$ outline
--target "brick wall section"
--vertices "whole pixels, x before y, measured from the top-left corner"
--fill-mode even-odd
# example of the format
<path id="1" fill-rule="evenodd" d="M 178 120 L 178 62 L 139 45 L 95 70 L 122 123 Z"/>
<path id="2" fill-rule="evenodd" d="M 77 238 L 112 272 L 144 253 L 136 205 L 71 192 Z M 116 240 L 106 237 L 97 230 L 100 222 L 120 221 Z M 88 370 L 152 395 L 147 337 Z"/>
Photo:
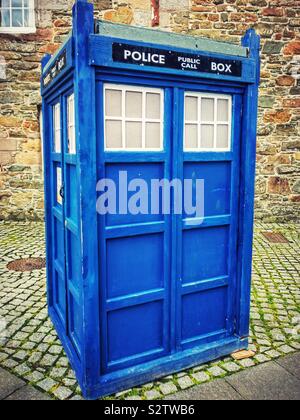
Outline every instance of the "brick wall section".
<path id="1" fill-rule="evenodd" d="M 160 27 L 164 30 L 186 33 L 239 43 L 241 37 L 249 27 L 255 27 L 262 37 L 262 80 L 260 94 L 256 210 L 256 217 L 268 220 L 285 221 L 300 218 L 300 142 L 299 131 L 300 103 L 300 0 L 160 0 Z M 39 123 L 39 113 L 40 99 L 39 92 L 40 60 L 45 52 L 53 53 L 69 31 L 71 22 L 71 0 L 36 0 L 37 16 L 37 33 L 32 35 L 14 36 L 0 35 L 0 54 L 6 61 L 6 80 L 2 80 L 0 71 L 0 219 L 43 219 L 43 189 L 41 169 L 41 153 Z M 94 0 L 97 16 L 115 22 L 145 26 L 151 25 L 151 0 Z"/>

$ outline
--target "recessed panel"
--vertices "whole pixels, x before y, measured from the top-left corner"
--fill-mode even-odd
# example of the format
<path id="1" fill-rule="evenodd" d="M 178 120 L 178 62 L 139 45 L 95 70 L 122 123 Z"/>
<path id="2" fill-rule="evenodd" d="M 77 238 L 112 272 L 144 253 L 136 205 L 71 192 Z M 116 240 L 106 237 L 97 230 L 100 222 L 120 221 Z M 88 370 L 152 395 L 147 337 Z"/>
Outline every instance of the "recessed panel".
<path id="1" fill-rule="evenodd" d="M 66 165 L 66 168 L 68 180 L 67 189 L 68 187 L 68 214 L 67 216 L 75 223 L 77 223 L 78 219 L 78 206 L 79 202 L 78 197 L 78 189 L 77 174 L 77 170 L 75 165 Z"/>
<path id="2" fill-rule="evenodd" d="M 54 305 L 57 312 L 60 317 L 65 324 L 66 318 L 65 314 L 66 312 L 66 296 L 65 285 L 64 280 L 56 270 L 54 272 Z"/>
<path id="3" fill-rule="evenodd" d="M 182 341 L 195 339 L 205 335 L 219 332 L 226 328 L 227 300 L 227 288 L 225 287 L 192 294 L 184 296 L 182 300 Z"/>
<path id="4" fill-rule="evenodd" d="M 82 309 L 79 304 L 78 304 L 70 292 L 69 297 L 69 315 L 70 319 L 69 321 L 70 337 L 74 344 L 80 356 L 81 350 L 82 336 L 83 320 L 82 313 Z"/>
<path id="5" fill-rule="evenodd" d="M 183 283 L 191 283 L 228 275 L 229 241 L 229 227 L 212 227 L 210 228 L 194 229 L 183 231 Z"/>
<path id="6" fill-rule="evenodd" d="M 186 163 L 184 167 L 184 175 L 185 179 L 204 180 L 204 206 L 205 210 L 204 215 L 205 217 L 226 215 L 230 213 L 230 203 L 231 181 L 231 162 L 209 162 L 207 163 L 203 162 L 199 163 L 195 162 L 196 163 Z M 194 201 L 196 198 L 194 195 Z"/>
<path id="7" fill-rule="evenodd" d="M 55 243 L 55 248 L 54 246 L 55 252 L 55 259 L 59 261 L 61 268 L 65 267 L 64 266 L 64 231 L 62 223 L 55 217 L 54 218 L 54 223 Z"/>
<path id="8" fill-rule="evenodd" d="M 71 231 L 67 230 L 67 237 L 68 245 L 67 243 L 68 253 L 68 278 L 73 282 L 76 287 L 80 286 L 81 272 L 81 267 L 80 246 L 80 242 L 77 236 L 72 233 Z"/>
<path id="9" fill-rule="evenodd" d="M 131 224 L 144 223 L 163 220 L 162 210 L 162 194 L 160 190 L 160 196 L 156 200 L 156 194 L 151 196 L 151 180 L 160 180 L 164 178 L 164 163 L 137 163 L 107 164 L 106 169 L 106 178 L 113 180 L 116 186 L 116 190 L 117 194 L 116 199 L 116 214 L 112 214 L 110 210 L 106 217 L 106 222 L 107 226 L 111 226 Z M 152 212 L 158 214 L 151 214 L 151 202 L 158 211 Z M 120 191 L 124 191 L 122 195 L 119 194 Z M 125 188 L 121 187 L 124 183 Z M 126 186 L 128 191 L 126 192 Z"/>
<path id="10" fill-rule="evenodd" d="M 158 234 L 146 235 L 107 240 L 107 284 L 108 298 L 112 298 L 165 287 L 164 286 L 164 234 Z"/>
<path id="11" fill-rule="evenodd" d="M 162 349 L 163 345 L 163 302 L 159 301 L 131 307 L 108 313 L 108 359 L 110 363 L 119 361 L 146 353 L 156 352 Z M 132 365 L 137 364 L 133 358 Z"/>

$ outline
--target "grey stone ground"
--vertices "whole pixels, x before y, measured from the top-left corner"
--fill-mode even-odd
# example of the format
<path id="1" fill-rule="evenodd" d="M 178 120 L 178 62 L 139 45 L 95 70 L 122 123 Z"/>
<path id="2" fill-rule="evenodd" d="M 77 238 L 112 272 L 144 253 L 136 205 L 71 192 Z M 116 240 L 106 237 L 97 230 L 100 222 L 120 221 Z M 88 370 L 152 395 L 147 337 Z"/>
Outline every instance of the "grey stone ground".
<path id="1" fill-rule="evenodd" d="M 181 391 L 169 397 L 168 400 L 282 400 L 300 400 L 300 352 L 292 355 L 248 369 L 234 375 L 191 388 L 187 391 Z"/>
<path id="2" fill-rule="evenodd" d="M 253 281 L 250 349 L 256 351 L 256 357 L 238 362 L 229 357 L 175 375 L 171 375 L 159 381 L 126 391 L 110 397 L 112 399 L 158 399 L 167 398 L 179 391 L 191 389 L 193 393 L 198 389 L 197 385 L 202 384 L 209 390 L 224 386 L 232 389 L 234 378 L 245 378 L 246 383 L 252 376 L 264 378 L 265 372 L 269 372 L 260 385 L 266 387 L 272 375 L 289 375 L 293 367 L 284 364 L 286 360 L 281 357 L 300 351 L 300 277 L 299 228 L 295 225 L 257 224 L 256 229 L 253 271 Z M 15 385 L 13 376 L 6 380 L 12 382 L 12 390 L 6 397 L 23 399 L 25 395 L 32 395 L 32 399 L 39 399 L 43 394 L 53 399 L 81 399 L 81 394 L 77 382 L 55 332 L 47 316 L 45 285 L 45 270 L 22 273 L 8 271 L 6 263 L 19 258 L 44 256 L 44 234 L 43 225 L 39 223 L 6 223 L 0 222 L 0 366 L 6 371 L 0 370 L 0 374 L 6 375 L 8 371 L 22 380 Z M 281 232 L 290 240 L 289 244 L 270 244 L 260 233 L 267 230 Z M 225 378 L 226 385 L 220 385 L 219 378 Z M 260 366 L 265 363 L 267 367 L 262 370 Z"/>

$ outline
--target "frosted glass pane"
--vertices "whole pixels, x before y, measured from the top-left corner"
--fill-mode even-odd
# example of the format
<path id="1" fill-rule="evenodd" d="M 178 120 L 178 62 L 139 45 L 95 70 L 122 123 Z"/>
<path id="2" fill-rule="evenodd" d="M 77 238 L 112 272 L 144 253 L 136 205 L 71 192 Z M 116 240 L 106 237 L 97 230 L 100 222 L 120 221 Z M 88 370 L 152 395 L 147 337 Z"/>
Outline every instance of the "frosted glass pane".
<path id="1" fill-rule="evenodd" d="M 135 149 L 143 148 L 142 147 L 142 123 L 140 122 L 127 122 L 126 125 L 126 148 Z"/>
<path id="2" fill-rule="evenodd" d="M 227 149 L 229 145 L 229 129 L 227 125 L 218 125 L 217 130 L 217 148 Z"/>
<path id="3" fill-rule="evenodd" d="M 129 118 L 142 118 L 142 93 L 138 92 L 126 92 L 126 117 Z"/>
<path id="4" fill-rule="evenodd" d="M 61 192 L 62 184 L 62 170 L 61 168 L 57 168 L 56 178 L 57 192 L 57 203 L 62 205 L 62 198 L 60 192 Z"/>
<path id="5" fill-rule="evenodd" d="M 206 149 L 213 149 L 214 147 L 214 125 L 202 125 L 201 128 L 201 148 Z"/>
<path id="6" fill-rule="evenodd" d="M 151 149 L 160 149 L 161 147 L 161 127 L 160 123 L 147 123 L 146 126 L 146 148 Z"/>
<path id="7" fill-rule="evenodd" d="M 186 124 L 185 127 L 185 149 L 197 149 L 198 147 L 198 125 L 194 125 Z"/>
<path id="8" fill-rule="evenodd" d="M 218 117 L 217 117 L 219 122 L 225 122 L 229 121 L 229 101 L 226 99 L 219 99 L 218 102 Z"/>
<path id="9" fill-rule="evenodd" d="M 5 9 L 1 11 L 1 27 L 10 27 L 10 10 L 7 10 Z"/>
<path id="10" fill-rule="evenodd" d="M 53 125 L 54 145 L 54 152 L 57 153 L 61 153 L 61 140 L 60 111 L 60 106 L 58 103 L 53 109 Z"/>
<path id="11" fill-rule="evenodd" d="M 111 149 L 121 149 L 122 147 L 122 122 L 120 121 L 108 121 L 110 120 L 106 121 L 106 148 Z"/>
<path id="12" fill-rule="evenodd" d="M 198 121 L 198 98 L 194 97 L 186 97 L 185 102 L 185 120 L 188 121 Z"/>
<path id="13" fill-rule="evenodd" d="M 146 117 L 150 119 L 160 119 L 161 117 L 161 96 L 160 94 L 156 94 L 148 93 L 146 96 Z"/>
<path id="14" fill-rule="evenodd" d="M 29 9 L 25 9 L 24 12 L 24 26 L 26 27 L 30 26 L 29 23 Z"/>
<path id="15" fill-rule="evenodd" d="M 22 5 L 22 0 L 12 0 L 12 7 L 15 7 L 22 8 L 23 4 Z"/>
<path id="16" fill-rule="evenodd" d="M 23 27 L 23 15 L 22 10 L 14 10 L 13 8 L 12 13 L 12 26 L 15 27 Z"/>
<path id="17" fill-rule="evenodd" d="M 214 99 L 206 98 L 202 98 L 201 103 L 201 117 L 202 121 L 207 122 L 213 122 L 214 120 Z"/>
<path id="18" fill-rule="evenodd" d="M 76 154 L 76 150 L 75 131 L 75 115 L 74 98 L 74 94 L 73 94 L 68 97 L 68 113 L 67 111 L 68 119 L 68 153 L 71 154 Z"/>
<path id="19" fill-rule="evenodd" d="M 121 91 L 113 90 L 106 90 L 106 116 L 113 117 L 121 117 L 122 113 L 122 93 Z"/>

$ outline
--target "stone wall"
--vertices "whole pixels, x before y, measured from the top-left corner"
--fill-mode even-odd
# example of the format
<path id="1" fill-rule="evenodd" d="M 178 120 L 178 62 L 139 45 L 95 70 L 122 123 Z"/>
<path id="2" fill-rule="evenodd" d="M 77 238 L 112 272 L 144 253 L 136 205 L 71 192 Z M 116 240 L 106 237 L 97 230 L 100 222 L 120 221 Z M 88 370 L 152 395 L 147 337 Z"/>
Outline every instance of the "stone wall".
<path id="1" fill-rule="evenodd" d="M 300 218 L 300 146 L 299 127 L 300 105 L 300 0 L 160 0 L 160 28 L 164 30 L 186 33 L 239 43 L 242 35 L 250 27 L 255 27 L 262 37 L 262 79 L 260 94 L 256 210 L 256 217 L 267 220 L 286 221 Z M 0 219 L 34 220 L 43 218 L 43 189 L 41 165 L 41 148 L 39 124 L 40 100 L 39 91 L 40 61 L 43 54 L 54 52 L 70 29 L 72 0 L 36 0 L 37 30 L 36 34 L 17 36 L 0 35 L 0 70 L 4 69 L 1 63 L 6 62 L 6 80 L 0 71 Z M 150 26 L 151 20 L 151 0 L 94 0 L 98 17 L 121 23 Z"/>

